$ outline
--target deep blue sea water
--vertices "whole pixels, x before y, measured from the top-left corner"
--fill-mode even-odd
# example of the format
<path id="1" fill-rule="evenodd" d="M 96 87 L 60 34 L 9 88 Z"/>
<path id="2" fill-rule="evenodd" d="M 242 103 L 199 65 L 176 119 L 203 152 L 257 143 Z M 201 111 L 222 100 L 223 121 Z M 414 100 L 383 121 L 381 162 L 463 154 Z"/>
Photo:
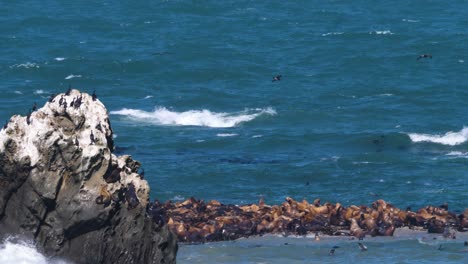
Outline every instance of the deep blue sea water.
<path id="1" fill-rule="evenodd" d="M 268 204 L 279 204 L 288 196 L 298 200 L 318 198 L 347 205 L 369 204 L 377 199 L 383 199 L 402 208 L 447 203 L 452 211 L 459 212 L 468 207 L 468 118 L 465 111 L 468 99 L 468 21 L 466 1 L 197 1 L 50 1 L 15 1 L 2 4 L 0 10 L 0 123 L 15 114 L 25 115 L 35 101 L 41 106 L 51 93 L 65 92 L 69 85 L 92 94 L 94 90 L 110 112 L 118 154 L 129 154 L 142 163 L 152 190 L 152 197 L 161 200 L 181 200 L 191 197 L 237 204 L 254 203 L 262 196 Z M 238 249 L 253 243 L 242 240 L 235 245 L 229 243 L 180 247 L 178 263 L 190 263 L 195 255 L 200 260 L 222 262 L 223 247 L 232 254 L 247 254 L 247 258 L 228 259 L 224 262 L 273 262 L 292 258 L 284 250 L 257 261 L 253 258 L 259 251 Z M 385 251 L 373 259 L 390 263 L 406 263 L 407 251 Z M 423 244 L 407 241 L 405 246 L 424 252 Z M 432 259 L 421 253 L 418 260 L 429 263 Z M 431 54 L 432 58 L 416 59 L 420 54 Z M 468 257 L 455 251 L 455 260 Z M 275 75 L 282 75 L 281 81 L 271 82 Z M 296 251 L 301 251 L 302 244 L 292 244 Z"/>

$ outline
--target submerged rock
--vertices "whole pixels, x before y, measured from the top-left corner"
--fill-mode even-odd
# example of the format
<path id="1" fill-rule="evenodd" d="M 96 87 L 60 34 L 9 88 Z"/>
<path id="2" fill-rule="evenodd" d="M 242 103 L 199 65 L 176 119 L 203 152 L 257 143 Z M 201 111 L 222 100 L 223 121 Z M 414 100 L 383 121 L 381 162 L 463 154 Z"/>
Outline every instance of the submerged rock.
<path id="1" fill-rule="evenodd" d="M 0 238 L 12 235 L 20 235 L 34 240 L 39 248 L 50 256 L 61 256 L 78 263 L 175 263 L 177 249 L 176 238 L 162 222 L 155 222 L 152 217 L 146 213 L 146 208 L 149 203 L 149 185 L 137 172 L 141 165 L 129 156 L 117 156 L 112 153 L 114 147 L 111 128 L 106 108 L 99 100 L 77 90 L 54 96 L 44 106 L 25 117 L 17 115 L 13 116 L 0 132 Z"/>

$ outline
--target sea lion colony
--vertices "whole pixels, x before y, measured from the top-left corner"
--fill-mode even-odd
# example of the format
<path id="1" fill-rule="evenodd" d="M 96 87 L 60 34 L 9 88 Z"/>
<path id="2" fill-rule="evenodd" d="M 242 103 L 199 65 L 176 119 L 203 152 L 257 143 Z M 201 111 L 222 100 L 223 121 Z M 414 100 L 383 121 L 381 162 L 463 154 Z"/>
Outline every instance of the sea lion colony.
<path id="1" fill-rule="evenodd" d="M 157 223 L 162 224 L 166 223 L 177 236 L 180 242 L 191 242 L 196 243 L 212 241 L 231 240 L 243 237 L 266 234 L 301 235 L 319 232 L 328 235 L 351 236 L 362 239 L 366 236 L 392 236 L 396 228 L 406 226 L 410 228 L 425 229 L 430 233 L 441 233 L 447 238 L 455 238 L 455 230 L 462 231 L 468 230 L 468 208 L 460 216 L 448 211 L 445 206 L 438 207 L 432 206 L 427 206 L 414 212 L 409 209 L 402 210 L 382 200 L 375 201 L 370 207 L 363 205 L 345 207 L 339 203 L 334 204 L 328 203 L 321 204 L 318 198 L 311 204 L 305 200 L 298 202 L 289 197 L 280 205 L 266 205 L 262 199 L 256 204 L 239 206 L 235 205 L 226 205 L 214 200 L 207 202 L 190 198 L 182 202 L 171 202 L 161 203 L 157 201 L 148 206 L 148 213 Z"/>

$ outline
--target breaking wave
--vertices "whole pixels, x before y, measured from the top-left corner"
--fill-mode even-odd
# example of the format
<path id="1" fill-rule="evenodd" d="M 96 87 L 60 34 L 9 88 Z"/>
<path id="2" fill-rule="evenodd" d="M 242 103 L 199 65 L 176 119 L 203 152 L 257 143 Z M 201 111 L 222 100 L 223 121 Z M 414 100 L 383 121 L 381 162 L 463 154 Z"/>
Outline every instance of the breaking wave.
<path id="1" fill-rule="evenodd" d="M 463 129 L 457 132 L 454 132 L 450 131 L 442 135 L 421 134 L 413 133 L 409 133 L 408 135 L 413 142 L 430 142 L 439 144 L 452 146 L 459 145 L 467 141 L 468 139 L 468 128 L 464 127 Z"/>
<path id="2" fill-rule="evenodd" d="M 63 260 L 55 259 L 52 260 L 47 258 L 39 252 L 36 248 L 32 243 L 20 240 L 14 241 L 10 237 L 4 241 L 0 243 L 0 263 L 9 264 L 63 264 L 70 263 Z"/>
<path id="3" fill-rule="evenodd" d="M 112 111 L 109 113 L 116 115 L 120 115 L 137 120 L 138 121 L 159 125 L 180 126 L 201 126 L 219 128 L 224 128 L 233 127 L 241 123 L 250 121 L 262 115 L 276 115 L 276 111 L 272 108 L 252 109 L 247 109 L 241 112 L 231 113 L 216 113 L 206 109 L 200 110 L 191 110 L 183 112 L 177 112 L 169 110 L 164 107 L 158 107 L 152 112 L 135 109 L 129 109 L 125 108 L 117 111 Z"/>

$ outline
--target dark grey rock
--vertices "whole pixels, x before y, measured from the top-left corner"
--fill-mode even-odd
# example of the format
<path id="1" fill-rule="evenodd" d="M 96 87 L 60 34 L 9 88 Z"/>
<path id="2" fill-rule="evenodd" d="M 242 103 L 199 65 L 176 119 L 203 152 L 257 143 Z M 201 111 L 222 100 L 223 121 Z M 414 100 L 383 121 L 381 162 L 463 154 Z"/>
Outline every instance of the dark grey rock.
<path id="1" fill-rule="evenodd" d="M 13 235 L 33 239 L 40 250 L 50 257 L 62 257 L 77 263 L 175 263 L 177 250 L 176 238 L 164 224 L 154 222 L 146 212 L 146 208 L 149 203 L 149 185 L 138 173 L 141 164 L 126 155 L 117 158 L 112 152 L 114 148 L 111 129 L 107 111 L 101 102 L 76 90 L 71 90 L 69 95 L 58 95 L 68 101 L 83 96 L 79 107 L 60 108 L 59 103 L 50 101 L 43 107 L 30 115 L 30 125 L 25 122 L 27 117 L 13 116 L 5 128 L 0 131 L 0 239 Z M 100 128 L 93 130 L 95 143 L 89 141 L 91 132 L 98 124 Z"/>

